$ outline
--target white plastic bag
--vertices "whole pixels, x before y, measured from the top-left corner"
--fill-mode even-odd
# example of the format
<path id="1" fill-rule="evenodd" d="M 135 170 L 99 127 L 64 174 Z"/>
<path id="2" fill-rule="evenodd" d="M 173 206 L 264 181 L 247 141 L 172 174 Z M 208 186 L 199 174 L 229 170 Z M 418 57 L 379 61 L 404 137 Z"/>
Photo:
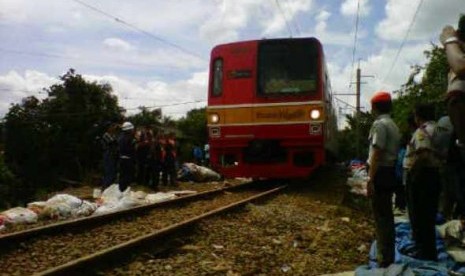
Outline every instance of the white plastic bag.
<path id="1" fill-rule="evenodd" d="M 58 194 L 54 196 L 47 200 L 47 205 L 53 205 L 59 203 L 64 203 L 70 207 L 71 209 L 77 208 L 82 204 L 82 200 L 74 196 L 67 194 Z"/>
<path id="2" fill-rule="evenodd" d="M 100 198 L 102 196 L 102 192 L 101 189 L 97 188 L 96 187 L 93 191 L 93 198 Z"/>
<path id="3" fill-rule="evenodd" d="M 27 208 L 32 211 L 36 213 L 39 217 L 40 219 L 43 215 L 43 211 L 46 206 L 47 206 L 47 202 L 43 201 L 39 201 L 35 202 L 32 202 L 27 204 Z"/>
<path id="4" fill-rule="evenodd" d="M 74 217 L 85 216 L 89 216 L 95 212 L 97 208 L 97 204 L 84 200 L 81 205 L 77 208 L 72 210 L 72 216 Z"/>
<path id="5" fill-rule="evenodd" d="M 101 205 L 103 206 L 99 206 L 92 215 L 101 215 L 118 211 L 117 206 L 115 205 Z"/>
<path id="6" fill-rule="evenodd" d="M 129 195 L 130 196 L 125 196 L 122 198 L 121 199 L 116 206 L 117 210 L 122 210 L 138 206 L 143 204 L 146 202 L 137 199 Z"/>
<path id="7" fill-rule="evenodd" d="M 145 201 L 146 203 L 151 204 L 163 201 L 170 200 L 176 198 L 176 196 L 174 193 L 170 193 L 158 192 L 159 193 L 149 194 L 146 196 Z"/>
<path id="8" fill-rule="evenodd" d="M 53 203 L 49 203 L 44 209 L 42 215 L 45 217 L 52 219 L 61 219 L 68 218 L 72 216 L 72 210 L 78 208 L 73 208 L 66 203 L 64 202 L 55 202 Z"/>
<path id="9" fill-rule="evenodd" d="M 101 199 L 101 205 L 116 205 L 121 198 L 125 195 L 130 193 L 130 187 L 129 187 L 123 192 L 120 191 L 119 186 L 118 184 L 113 184 L 110 186 L 102 192 Z"/>
<path id="10" fill-rule="evenodd" d="M 3 215 L 6 219 L 5 224 L 21 224 L 32 223 L 36 223 L 38 219 L 38 215 L 34 212 L 33 211 L 23 207 L 16 207 L 11 209 L 10 209 L 0 213 L 0 215 Z"/>

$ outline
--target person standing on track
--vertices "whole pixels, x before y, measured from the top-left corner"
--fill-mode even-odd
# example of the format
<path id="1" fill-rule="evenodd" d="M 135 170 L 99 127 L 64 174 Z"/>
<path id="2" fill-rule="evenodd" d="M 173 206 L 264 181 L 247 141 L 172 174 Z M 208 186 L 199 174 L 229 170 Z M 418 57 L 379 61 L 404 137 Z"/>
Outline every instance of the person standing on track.
<path id="1" fill-rule="evenodd" d="M 101 142 L 103 150 L 103 172 L 102 191 L 112 184 L 115 183 L 117 175 L 118 153 L 118 143 L 116 133 L 117 129 L 117 125 L 111 122 L 107 122 L 105 125 L 106 130 L 101 139 Z"/>
<path id="2" fill-rule="evenodd" d="M 162 176 L 162 181 L 164 185 L 168 185 L 168 179 L 169 177 L 169 182 L 171 186 L 175 186 L 177 185 L 176 180 L 177 173 L 176 172 L 176 145 L 175 134 L 171 133 L 167 138 L 164 150 L 165 153 L 164 158 L 164 166 Z"/>
<path id="3" fill-rule="evenodd" d="M 125 191 L 134 180 L 135 166 L 135 149 L 134 128 L 133 124 L 129 122 L 123 123 L 121 128 L 122 132 L 119 141 L 120 165 L 120 171 L 119 188 L 121 192 Z"/>
<path id="4" fill-rule="evenodd" d="M 434 106 L 430 104 L 418 104 L 415 108 L 415 118 L 418 128 L 414 133 L 410 142 L 406 155 L 412 158 L 412 165 L 408 172 L 407 185 L 408 212 L 412 231 L 412 238 L 415 242 L 417 253 L 416 257 L 426 260 L 437 261 L 437 256 L 435 226 L 436 213 L 437 215 L 441 180 L 439 170 L 441 166 L 441 160 L 435 142 L 437 128 L 434 119 Z"/>
<path id="5" fill-rule="evenodd" d="M 394 262 L 395 233 L 394 224 L 394 219 L 392 205 L 392 197 L 397 187 L 397 183 L 395 173 L 395 165 L 401 136 L 398 128 L 390 116 L 392 108 L 392 103 L 390 93 L 386 92 L 376 92 L 371 100 L 372 111 L 377 117 L 370 130 L 369 139 L 369 156 L 367 162 L 369 166 L 369 179 L 367 187 L 367 193 L 371 200 L 374 218 L 377 244 L 377 260 L 380 267 L 386 267 Z"/>

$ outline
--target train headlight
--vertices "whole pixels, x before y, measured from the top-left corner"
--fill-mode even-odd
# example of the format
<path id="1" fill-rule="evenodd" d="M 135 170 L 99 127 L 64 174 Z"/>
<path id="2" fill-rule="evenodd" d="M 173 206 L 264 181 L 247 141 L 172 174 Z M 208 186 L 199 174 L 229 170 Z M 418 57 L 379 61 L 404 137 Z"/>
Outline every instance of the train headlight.
<path id="1" fill-rule="evenodd" d="M 315 120 L 320 118 L 321 114 L 319 110 L 317 109 L 313 109 L 312 111 L 311 109 L 310 115 L 311 119 L 314 119 Z"/>
<path id="2" fill-rule="evenodd" d="M 219 122 L 220 118 L 218 114 L 214 113 L 212 114 L 210 114 L 210 119 L 211 123 L 215 124 Z"/>

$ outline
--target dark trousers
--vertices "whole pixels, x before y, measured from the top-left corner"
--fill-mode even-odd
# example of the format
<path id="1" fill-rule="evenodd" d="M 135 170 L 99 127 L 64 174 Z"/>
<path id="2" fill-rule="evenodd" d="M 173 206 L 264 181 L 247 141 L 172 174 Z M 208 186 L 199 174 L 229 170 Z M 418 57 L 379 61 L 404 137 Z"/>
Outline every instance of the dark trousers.
<path id="1" fill-rule="evenodd" d="M 451 93 L 448 99 L 447 108 L 448 113 L 455 132 L 458 139 L 465 146 L 465 93 L 458 92 L 456 93 Z"/>
<path id="2" fill-rule="evenodd" d="M 117 175 L 117 158 L 112 154 L 106 151 L 103 155 L 103 170 L 104 168 L 102 186 L 102 191 L 112 184 L 115 183 Z"/>
<path id="3" fill-rule="evenodd" d="M 141 148 L 137 153 L 137 182 L 140 184 L 144 184 L 148 182 L 149 178 L 148 176 L 149 168 L 148 150 L 144 148 Z"/>
<path id="4" fill-rule="evenodd" d="M 408 211 L 412 232 L 412 238 L 415 242 L 416 247 L 418 251 L 417 257 L 421 259 L 436 261 L 437 257 L 435 223 L 436 216 L 438 209 L 438 205 L 440 189 L 440 177 L 438 168 L 422 166 L 413 166 L 408 174 L 407 181 L 407 193 Z"/>
<path id="5" fill-rule="evenodd" d="M 161 162 L 152 160 L 150 163 L 150 166 L 149 177 L 151 180 L 151 184 L 153 188 L 157 188 L 159 186 L 160 174 L 162 171 L 162 166 Z"/>
<path id="6" fill-rule="evenodd" d="M 382 267 L 386 267 L 394 262 L 395 234 L 393 209 L 392 208 L 392 196 L 397 186 L 394 167 L 379 167 L 374 177 L 373 183 L 374 187 L 374 191 L 371 199 L 373 215 L 374 216 L 377 246 L 377 260 L 381 268 Z"/>
<path id="7" fill-rule="evenodd" d="M 441 175 L 442 184 L 441 191 L 440 208 L 440 212 L 444 215 L 446 219 L 451 219 L 459 217 L 465 218 L 465 195 L 464 190 L 463 183 L 465 183 L 465 178 L 464 171 L 460 164 L 446 164 Z"/>
<path id="8" fill-rule="evenodd" d="M 394 192 L 395 194 L 395 207 L 400 208 L 398 209 L 404 210 L 406 207 L 406 200 L 405 187 L 402 185 L 403 184 L 398 182 L 398 186 L 396 187 Z"/>
<path id="9" fill-rule="evenodd" d="M 162 177 L 162 181 L 163 185 L 167 185 L 169 180 L 170 185 L 176 185 L 176 170 L 175 161 L 173 160 L 166 160 L 163 165 Z"/>
<path id="10" fill-rule="evenodd" d="M 120 159 L 120 171 L 119 188 L 122 192 L 128 188 L 129 186 L 134 180 L 135 165 L 133 159 Z"/>

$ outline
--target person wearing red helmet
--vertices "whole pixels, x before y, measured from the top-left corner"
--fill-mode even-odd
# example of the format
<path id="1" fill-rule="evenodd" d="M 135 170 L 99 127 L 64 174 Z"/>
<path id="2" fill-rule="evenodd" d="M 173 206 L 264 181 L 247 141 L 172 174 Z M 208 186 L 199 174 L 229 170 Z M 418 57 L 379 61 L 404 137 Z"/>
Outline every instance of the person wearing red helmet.
<path id="1" fill-rule="evenodd" d="M 401 136 L 398 128 L 392 119 L 390 115 L 392 108 L 392 102 L 390 93 L 382 91 L 374 94 L 371 100 L 372 111 L 376 118 L 370 130 L 369 139 L 369 155 L 368 159 L 369 171 L 368 169 L 369 179 L 367 189 L 368 195 L 371 199 L 372 207 L 375 223 L 375 227 L 377 243 L 377 260 L 380 267 L 386 267 L 394 262 L 394 257 L 395 235 L 392 201 L 393 194 L 397 188 L 397 183 L 395 173 L 395 165 Z"/>

